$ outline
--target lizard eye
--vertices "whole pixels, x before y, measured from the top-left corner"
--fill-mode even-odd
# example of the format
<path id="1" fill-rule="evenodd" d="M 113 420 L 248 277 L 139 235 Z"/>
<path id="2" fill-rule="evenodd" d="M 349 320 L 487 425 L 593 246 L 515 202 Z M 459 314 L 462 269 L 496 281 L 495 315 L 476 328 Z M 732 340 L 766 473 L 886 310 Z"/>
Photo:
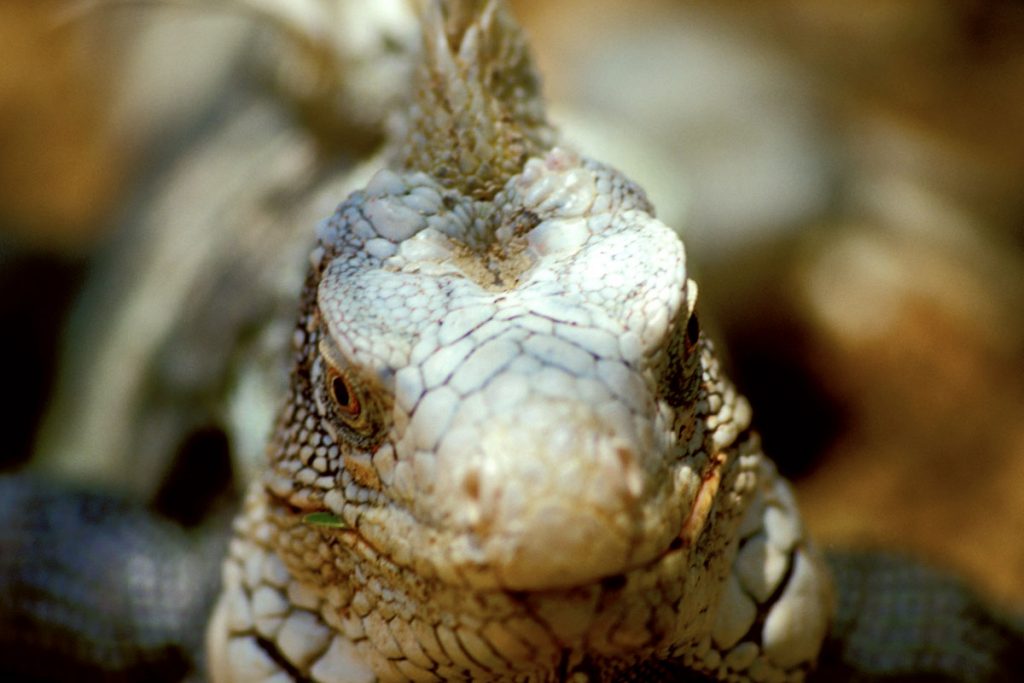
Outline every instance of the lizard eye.
<path id="1" fill-rule="evenodd" d="M 346 421 L 359 419 L 361 411 L 361 406 L 354 389 L 346 376 L 331 366 L 327 374 L 327 381 L 329 389 L 329 394 L 340 417 Z"/>
<path id="2" fill-rule="evenodd" d="M 359 447 L 368 448 L 378 442 L 383 430 L 380 400 L 374 394 L 375 386 L 369 386 L 357 370 L 344 363 L 336 349 L 328 341 L 320 343 L 320 354 L 313 367 L 313 382 L 316 403 L 328 429 L 336 440 L 341 439 Z"/>
<path id="3" fill-rule="evenodd" d="M 696 345 L 699 339 L 700 333 L 700 326 L 696 312 L 693 312 L 688 321 L 686 331 L 687 341 L 691 347 Z"/>
<path id="4" fill-rule="evenodd" d="M 698 346 L 701 336 L 701 328 L 696 308 L 696 287 L 690 280 L 687 292 L 688 296 L 687 307 L 689 314 L 684 329 L 677 329 L 669 340 L 665 367 L 663 371 L 664 397 L 671 406 L 678 408 L 694 400 L 698 393 L 701 379 L 700 358 Z"/>
<path id="5" fill-rule="evenodd" d="M 688 322 L 686 329 L 677 332 L 670 343 L 666 366 L 663 378 L 665 385 L 665 397 L 669 404 L 677 408 L 693 400 L 697 393 L 700 377 L 698 366 L 698 356 L 695 352 L 695 346 L 699 336 L 699 326 Z"/>
<path id="6" fill-rule="evenodd" d="M 343 428 L 351 432 L 352 440 L 361 441 L 372 436 L 376 428 L 361 400 L 362 388 L 351 374 L 328 361 L 324 372 L 323 389 L 329 399 L 330 411 Z"/>

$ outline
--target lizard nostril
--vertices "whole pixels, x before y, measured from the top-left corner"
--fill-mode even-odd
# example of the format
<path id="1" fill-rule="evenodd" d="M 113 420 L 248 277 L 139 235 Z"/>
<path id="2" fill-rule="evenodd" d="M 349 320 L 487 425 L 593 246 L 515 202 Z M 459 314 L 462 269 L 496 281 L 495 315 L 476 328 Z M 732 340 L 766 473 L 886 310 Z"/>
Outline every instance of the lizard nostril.
<path id="1" fill-rule="evenodd" d="M 479 499 L 480 493 L 480 482 L 479 475 L 475 470 L 468 473 L 463 480 L 462 484 L 464 490 L 468 496 L 474 500 Z"/>
<path id="2" fill-rule="evenodd" d="M 620 465 L 624 468 L 628 468 L 634 464 L 635 456 L 632 450 L 624 446 L 620 446 L 615 449 Z"/>
<path id="3" fill-rule="evenodd" d="M 622 482 L 629 495 L 635 498 L 639 497 L 643 493 L 644 484 L 643 475 L 641 469 L 638 465 L 635 451 L 628 447 L 622 445 L 615 447 L 615 452 L 621 471 Z"/>

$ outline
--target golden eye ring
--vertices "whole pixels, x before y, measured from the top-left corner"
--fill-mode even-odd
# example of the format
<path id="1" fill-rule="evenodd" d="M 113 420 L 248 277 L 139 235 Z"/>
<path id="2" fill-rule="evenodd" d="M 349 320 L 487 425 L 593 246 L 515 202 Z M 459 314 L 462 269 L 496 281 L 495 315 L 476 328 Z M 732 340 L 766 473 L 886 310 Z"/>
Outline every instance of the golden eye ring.
<path id="1" fill-rule="evenodd" d="M 335 368 L 329 365 L 326 380 L 329 395 L 340 417 L 347 422 L 350 420 L 357 421 L 361 415 L 362 407 L 355 389 L 346 375 Z"/>
<path id="2" fill-rule="evenodd" d="M 361 398 L 364 393 L 361 385 L 352 374 L 327 361 L 323 381 L 323 391 L 328 395 L 332 416 L 359 441 L 372 437 L 377 430 L 377 426 L 372 419 Z"/>
<path id="3" fill-rule="evenodd" d="M 316 404 L 327 429 L 335 440 L 342 440 L 358 447 L 371 450 L 378 445 L 385 431 L 384 419 L 389 407 L 388 399 L 379 385 L 361 372 L 359 368 L 349 363 L 329 337 L 325 336 L 319 343 L 319 353 L 312 367 L 311 377 Z"/>

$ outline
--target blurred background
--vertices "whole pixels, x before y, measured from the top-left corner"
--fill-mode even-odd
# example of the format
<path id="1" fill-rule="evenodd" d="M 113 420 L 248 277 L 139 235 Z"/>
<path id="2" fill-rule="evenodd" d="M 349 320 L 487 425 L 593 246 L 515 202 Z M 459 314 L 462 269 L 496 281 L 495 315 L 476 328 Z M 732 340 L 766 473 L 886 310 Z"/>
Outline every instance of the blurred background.
<path id="1" fill-rule="evenodd" d="M 796 483 L 808 524 L 825 545 L 897 549 L 954 570 L 992 598 L 1024 606 L 1024 5 L 1010 0 L 710 1 L 513 0 L 514 9 L 531 36 L 554 118 L 572 144 L 623 169 L 648 189 L 662 220 L 680 230 L 700 286 L 701 307 L 753 409 L 768 452 Z M 210 473 L 231 465 L 242 480 L 256 467 L 284 376 L 283 353 L 312 227 L 357 183 L 383 139 L 387 111 L 401 96 L 416 24 L 403 2 L 275 0 L 68 3 L 0 1 L 0 338 L 10 394 L 1 416 L 3 468 L 23 467 L 150 497 L 180 464 Z"/>

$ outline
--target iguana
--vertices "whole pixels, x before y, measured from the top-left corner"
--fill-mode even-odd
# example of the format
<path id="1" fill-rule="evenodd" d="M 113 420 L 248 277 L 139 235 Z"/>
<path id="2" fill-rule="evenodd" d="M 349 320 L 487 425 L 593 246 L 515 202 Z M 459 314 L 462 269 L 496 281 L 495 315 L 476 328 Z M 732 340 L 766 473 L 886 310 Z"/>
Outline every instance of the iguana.
<path id="1" fill-rule="evenodd" d="M 270 446 L 268 470 L 248 495 L 225 567 L 224 588 L 207 640 L 213 681 L 253 680 L 281 674 L 319 681 L 603 679 L 647 662 L 671 662 L 714 675 L 801 681 L 823 644 L 833 601 L 828 573 L 803 528 L 792 493 L 762 453 L 747 403 L 724 377 L 697 319 L 697 286 L 687 275 L 683 245 L 673 230 L 659 222 L 642 189 L 616 170 L 561 145 L 548 123 L 525 41 L 502 2 L 430 3 L 424 14 L 423 56 L 404 121 L 392 139 L 388 164 L 319 226 L 295 332 L 291 387 Z"/>
<path id="2" fill-rule="evenodd" d="M 837 560 L 838 602 L 829 569 L 805 533 L 791 490 L 761 451 L 747 402 L 726 379 L 697 317 L 697 294 L 678 235 L 658 220 L 642 189 L 614 169 L 562 145 L 547 120 L 525 40 L 502 2 L 430 2 L 423 14 L 423 52 L 410 103 L 392 138 L 387 165 L 319 226 L 294 329 L 292 381 L 268 449 L 268 467 L 249 492 L 230 541 L 220 595 L 206 631 L 206 670 L 212 681 L 573 680 L 973 680 L 1009 680 L 1020 661 L 1018 628 L 979 609 L 960 587 L 899 561 Z M 87 497 L 63 507 L 46 493 L 22 485 L 10 496 L 9 527 L 40 542 L 56 543 L 62 522 L 85 538 L 93 518 L 137 519 L 142 513 Z M 194 644 L 196 604 L 184 604 L 157 574 L 152 585 L 131 586 L 124 594 L 162 607 L 167 624 L 146 611 L 140 627 Z M 132 673 L 146 680 L 183 675 L 179 659 L 157 656 L 164 641 L 153 640 Z M 194 551 L 173 530 L 135 524 L 157 540 L 138 557 Z M 47 565 L 38 606 L 77 599 Z M 15 562 L 0 577 L 19 576 L 10 596 L 28 583 Z M 196 595 L 210 585 L 195 565 Z M 124 673 L 124 662 L 111 657 L 99 664 Z M 31 513 L 40 500 L 50 516 Z"/>

